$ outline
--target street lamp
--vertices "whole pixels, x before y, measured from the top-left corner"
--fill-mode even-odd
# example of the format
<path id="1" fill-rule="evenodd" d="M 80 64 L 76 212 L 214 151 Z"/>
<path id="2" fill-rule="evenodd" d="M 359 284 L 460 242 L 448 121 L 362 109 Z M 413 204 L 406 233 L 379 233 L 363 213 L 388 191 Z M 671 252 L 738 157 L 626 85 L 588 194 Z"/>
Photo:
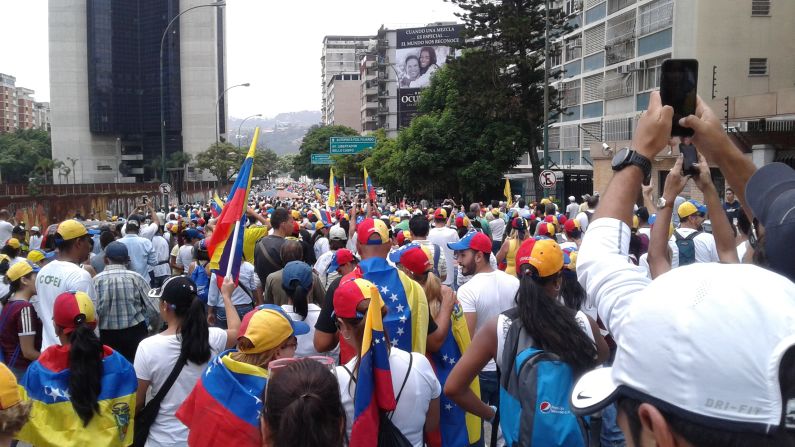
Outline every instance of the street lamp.
<path id="1" fill-rule="evenodd" d="M 238 149 L 240 149 L 240 134 L 242 127 L 246 120 L 247 120 L 254 117 L 262 117 L 262 114 L 255 114 L 247 117 L 243 119 L 244 120 L 240 123 L 239 128 L 237 133 L 238 137 Z"/>
<path id="2" fill-rule="evenodd" d="M 183 11 L 171 19 L 164 30 L 160 43 L 160 72 L 160 115 L 161 137 L 161 182 L 165 182 L 165 175 L 166 171 L 165 164 L 165 145 L 166 140 L 165 133 L 165 110 L 163 90 L 163 47 L 166 35 L 167 35 L 169 30 L 179 17 L 192 10 L 204 7 L 218 7 L 225 6 L 225 1 L 218 1 L 218 2 L 194 6 Z"/>
<path id="3" fill-rule="evenodd" d="M 236 87 L 249 87 L 251 83 L 245 83 L 234 85 L 225 89 L 218 97 L 215 103 L 216 118 L 215 123 L 215 134 L 216 146 L 219 142 L 219 128 L 218 123 L 220 119 L 220 116 L 218 116 L 218 106 L 220 99 L 224 96 L 226 92 Z"/>

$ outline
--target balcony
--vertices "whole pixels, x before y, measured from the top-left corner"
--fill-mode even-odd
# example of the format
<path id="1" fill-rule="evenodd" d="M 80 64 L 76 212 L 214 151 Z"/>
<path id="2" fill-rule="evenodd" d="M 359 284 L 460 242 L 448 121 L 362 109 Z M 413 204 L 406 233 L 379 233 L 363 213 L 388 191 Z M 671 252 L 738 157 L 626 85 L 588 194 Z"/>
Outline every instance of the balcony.
<path id="1" fill-rule="evenodd" d="M 608 100 L 626 97 L 630 96 L 634 94 L 634 74 L 628 74 L 630 75 L 616 77 L 609 79 L 605 79 L 604 84 L 605 93 L 604 91 L 605 100 Z"/>
<path id="2" fill-rule="evenodd" d="M 362 112 L 366 110 L 370 109 L 374 110 L 378 108 L 378 103 L 376 102 L 367 102 L 363 103 L 360 109 Z"/>
<path id="3" fill-rule="evenodd" d="M 385 115 L 389 114 L 389 108 L 385 106 L 379 106 L 377 109 L 378 114 L 381 115 Z"/>
<path id="4" fill-rule="evenodd" d="M 615 44 L 606 46 L 606 65 L 611 65 L 633 58 L 635 55 L 635 40 L 628 40 Z"/>

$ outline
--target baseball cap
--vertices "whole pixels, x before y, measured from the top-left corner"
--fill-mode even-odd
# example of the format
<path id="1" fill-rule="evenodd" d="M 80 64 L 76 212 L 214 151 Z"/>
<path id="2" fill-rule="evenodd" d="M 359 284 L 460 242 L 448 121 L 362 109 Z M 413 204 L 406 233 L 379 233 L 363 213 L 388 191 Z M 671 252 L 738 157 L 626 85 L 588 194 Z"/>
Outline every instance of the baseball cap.
<path id="1" fill-rule="evenodd" d="M 571 392 L 572 411 L 579 414 L 592 413 L 623 396 L 649 401 L 662 410 L 714 428 L 769 433 L 780 425 L 784 400 L 793 396 L 782 396 L 779 381 L 779 365 L 785 353 L 795 345 L 795 284 L 784 277 L 751 264 L 696 263 L 669 271 L 652 281 L 643 291 L 643 297 L 631 302 L 618 332 L 614 331 L 619 346 L 612 367 L 598 369 L 582 375 Z"/>
<path id="2" fill-rule="evenodd" d="M 344 228 L 338 225 L 335 225 L 330 228 L 328 238 L 329 236 L 329 240 L 343 240 L 341 241 L 347 240 L 347 235 Z"/>
<path id="3" fill-rule="evenodd" d="M 130 260 L 127 246 L 121 242 L 117 241 L 113 241 L 108 244 L 105 248 L 105 256 L 109 259 L 113 261 L 120 262 L 127 262 Z"/>
<path id="4" fill-rule="evenodd" d="M 398 231 L 396 237 L 397 243 L 399 246 L 403 246 L 406 241 L 410 242 L 411 240 L 411 234 L 409 230 L 404 230 L 402 231 Z"/>
<path id="5" fill-rule="evenodd" d="M 379 293 L 378 288 L 371 282 L 361 278 L 354 278 L 345 281 L 341 281 L 340 284 L 334 293 L 333 301 L 334 309 L 334 316 L 342 318 L 364 318 L 364 314 L 356 309 L 362 301 L 371 299 Z"/>
<path id="6" fill-rule="evenodd" d="M 414 246 L 407 250 L 403 251 L 400 256 L 400 264 L 417 276 L 424 274 L 432 270 L 433 266 L 430 258 L 424 247 Z"/>
<path id="7" fill-rule="evenodd" d="M 540 222 L 537 227 L 537 236 L 553 237 L 555 234 L 555 228 L 554 224 L 546 222 Z"/>
<path id="8" fill-rule="evenodd" d="M 577 219 L 571 219 L 566 221 L 564 225 L 564 229 L 567 234 L 571 234 L 572 233 L 576 230 L 580 230 L 580 225 Z"/>
<path id="9" fill-rule="evenodd" d="M 40 230 L 41 229 L 37 226 L 32 226 L 30 230 L 32 232 L 39 232 Z"/>
<path id="10" fill-rule="evenodd" d="M 689 200 L 684 202 L 678 207 L 677 212 L 681 220 L 695 213 L 705 214 L 707 211 L 706 207 L 694 200 Z"/>
<path id="11" fill-rule="evenodd" d="M 339 267 L 345 265 L 350 262 L 352 262 L 355 258 L 353 254 L 350 250 L 342 248 L 335 251 L 333 255 L 330 263 L 327 269 L 328 272 L 332 272 L 336 271 Z"/>
<path id="12" fill-rule="evenodd" d="M 437 208 L 434 213 L 434 219 L 446 219 L 448 215 L 446 210 L 442 208 Z"/>
<path id="13" fill-rule="evenodd" d="M 301 218 L 301 216 L 300 212 L 296 210 L 292 210 L 291 213 L 291 214 L 294 220 L 295 218 L 296 220 Z"/>
<path id="14" fill-rule="evenodd" d="M 795 175 L 795 171 L 783 163 L 772 163 L 763 167 L 754 173 L 749 180 L 746 187 L 746 197 L 749 206 L 758 220 L 764 225 L 765 233 L 765 254 L 771 269 L 788 277 L 795 280 L 795 263 L 793 263 L 790 248 L 795 240 Z"/>
<path id="15" fill-rule="evenodd" d="M 18 239 L 14 238 L 11 238 L 6 241 L 6 245 L 11 247 L 15 249 L 19 249 L 21 246 L 20 242 Z"/>
<path id="16" fill-rule="evenodd" d="M 194 239 L 201 239 L 204 237 L 203 236 L 198 230 L 193 228 L 190 228 L 184 231 L 185 236 L 193 240 Z"/>
<path id="17" fill-rule="evenodd" d="M 390 242 L 389 231 L 386 225 L 382 220 L 378 219 L 366 218 L 357 227 L 357 238 L 359 243 L 365 245 L 382 245 Z M 380 237 L 377 239 L 370 239 L 373 234 L 377 234 Z"/>
<path id="18" fill-rule="evenodd" d="M 575 196 L 569 196 L 568 199 L 569 201 L 574 202 L 575 200 Z"/>
<path id="19" fill-rule="evenodd" d="M 72 219 L 68 219 L 60 223 L 57 228 L 57 234 L 60 235 L 62 240 L 72 240 L 81 237 L 85 236 L 88 234 L 85 226 L 81 223 L 76 220 Z"/>
<path id="20" fill-rule="evenodd" d="M 56 255 L 55 251 L 48 252 L 38 249 L 34 249 L 29 252 L 27 256 L 27 260 L 36 263 L 40 262 L 45 259 L 53 259 Z"/>
<path id="21" fill-rule="evenodd" d="M 59 327 L 63 328 L 64 334 L 68 334 L 72 332 L 84 323 L 93 329 L 96 325 L 96 317 L 94 305 L 87 293 L 80 291 L 71 291 L 62 293 L 56 297 L 53 309 L 53 319 L 55 324 Z"/>
<path id="22" fill-rule="evenodd" d="M 532 265 L 538 272 L 538 277 L 548 277 L 560 271 L 564 265 L 564 257 L 563 252 L 558 244 L 553 239 L 542 239 L 538 240 L 531 238 L 524 241 L 519 248 L 516 254 L 516 261 L 517 269 L 526 264 Z"/>
<path id="23" fill-rule="evenodd" d="M 263 304 L 249 312 L 244 316 L 239 329 L 238 342 L 242 337 L 247 339 L 254 345 L 248 349 L 238 345 L 238 351 L 248 354 L 258 354 L 276 348 L 291 336 L 303 335 L 310 332 L 309 326 L 304 321 L 295 321 L 279 306 L 268 304 Z"/>
<path id="24" fill-rule="evenodd" d="M 17 381 L 14 375 L 4 363 L 0 363 L 0 410 L 5 410 L 14 406 L 22 402 L 22 398 Z"/>
<path id="25" fill-rule="evenodd" d="M 20 261 L 11 266 L 6 272 L 6 276 L 10 282 L 15 281 L 31 273 L 36 273 L 40 271 L 40 269 L 37 265 L 32 263 L 28 261 Z"/>
<path id="26" fill-rule="evenodd" d="M 473 230 L 466 234 L 459 242 L 453 243 L 447 243 L 448 248 L 455 251 L 470 249 L 486 253 L 486 252 L 490 253 L 492 249 L 492 244 L 490 239 L 485 234 Z"/>
<path id="27" fill-rule="evenodd" d="M 388 255 L 388 260 L 395 264 L 400 263 L 401 256 L 405 251 L 415 247 L 421 246 L 415 242 L 413 243 L 409 243 L 405 245 L 400 246 L 397 248 L 392 250 Z"/>
<path id="28" fill-rule="evenodd" d="M 313 280 L 312 269 L 309 265 L 302 261 L 290 261 L 284 266 L 282 277 L 282 288 L 291 288 L 291 283 L 296 279 L 302 287 L 307 291 L 312 286 Z"/>
<path id="29" fill-rule="evenodd" d="M 500 212 L 500 209 L 498 208 L 492 208 L 491 213 L 495 216 L 499 216 Z"/>
<path id="30" fill-rule="evenodd" d="M 315 230 L 319 230 L 327 227 L 328 226 L 321 221 L 319 220 L 315 223 L 314 228 Z"/>
<path id="31" fill-rule="evenodd" d="M 523 231 L 527 228 L 525 219 L 520 217 L 517 217 L 511 220 L 511 227 L 514 229 L 518 230 Z"/>
<path id="32" fill-rule="evenodd" d="M 460 217 L 456 217 L 455 222 L 456 227 L 461 228 L 468 228 L 470 223 L 468 217 L 464 216 L 458 216 Z"/>
<path id="33" fill-rule="evenodd" d="M 148 293 L 148 297 L 161 299 L 176 306 L 184 307 L 190 305 L 197 294 L 197 288 L 194 282 L 186 275 L 168 277 L 161 287 L 152 289 Z"/>

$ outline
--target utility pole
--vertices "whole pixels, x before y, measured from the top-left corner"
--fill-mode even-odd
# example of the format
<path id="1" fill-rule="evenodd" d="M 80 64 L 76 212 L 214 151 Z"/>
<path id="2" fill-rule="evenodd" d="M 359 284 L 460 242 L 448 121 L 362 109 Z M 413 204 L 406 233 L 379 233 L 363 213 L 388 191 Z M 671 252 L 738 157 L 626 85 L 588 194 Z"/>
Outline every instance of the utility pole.
<path id="1" fill-rule="evenodd" d="M 550 0 L 545 0 L 545 20 L 544 43 L 544 81 L 543 104 L 544 123 L 543 136 L 543 145 L 544 169 L 549 169 L 549 157 L 548 153 L 549 147 L 549 136 L 548 132 L 549 122 L 549 73 L 550 69 L 549 54 L 549 18 Z M 548 191 L 546 187 L 544 189 L 544 196 L 548 196 Z M 538 183 L 541 179 L 533 179 Z M 536 150 L 532 148 L 530 150 Z"/>

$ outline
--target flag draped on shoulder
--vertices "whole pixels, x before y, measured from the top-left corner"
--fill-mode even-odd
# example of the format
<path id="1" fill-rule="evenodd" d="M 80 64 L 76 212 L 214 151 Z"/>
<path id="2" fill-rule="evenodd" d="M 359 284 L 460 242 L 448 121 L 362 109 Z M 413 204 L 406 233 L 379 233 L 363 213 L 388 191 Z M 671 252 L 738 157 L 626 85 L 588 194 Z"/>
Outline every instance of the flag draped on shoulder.
<path id="1" fill-rule="evenodd" d="M 375 201 L 376 199 L 376 192 L 371 179 L 369 175 L 368 174 L 366 167 L 364 169 L 364 174 L 365 186 L 367 190 L 367 193 L 370 200 Z"/>
<path id="2" fill-rule="evenodd" d="M 242 261 L 247 206 L 251 183 L 254 158 L 260 129 L 256 127 L 248 153 L 238 173 L 237 178 L 228 195 L 227 202 L 218 218 L 207 248 L 210 256 L 210 267 L 216 275 L 219 289 L 227 272 L 231 274 L 236 284 Z"/>
<path id="3" fill-rule="evenodd" d="M 217 193 L 214 193 L 213 198 L 210 204 L 211 206 L 211 211 L 214 218 L 216 218 L 221 214 L 224 204 L 224 202 L 220 198 Z"/>
<path id="4" fill-rule="evenodd" d="M 336 207 L 337 197 L 338 193 L 338 189 L 336 185 L 333 168 L 330 169 L 329 184 L 329 189 L 327 203 L 327 207 L 332 208 Z"/>
<path id="5" fill-rule="evenodd" d="M 393 411 L 396 406 L 389 361 L 389 356 L 382 318 L 381 311 L 384 304 L 377 287 L 373 284 L 366 281 L 356 280 L 356 285 L 362 289 L 363 296 L 371 298 L 366 316 L 359 368 L 354 398 L 354 416 L 349 447 L 368 447 L 377 445 L 379 426 L 380 411 Z"/>
<path id="6" fill-rule="evenodd" d="M 259 419 L 263 406 L 261 398 L 268 380 L 267 371 L 259 367 L 234 360 L 229 354 L 236 351 L 230 349 L 211 360 L 190 394 L 176 412 L 176 417 L 189 428 L 188 446 L 197 447 L 206 447 L 233 444 L 237 447 L 259 447 L 261 443 Z"/>
<path id="7" fill-rule="evenodd" d="M 84 426 L 74 409 L 70 400 L 69 381 L 70 376 L 68 347 L 53 346 L 42 353 L 38 360 L 30 365 L 20 384 L 24 398 L 33 402 L 29 420 L 15 438 L 36 446 L 84 446 L 91 445 L 114 446 L 127 446 L 133 443 L 135 404 L 137 379 L 132 365 L 120 354 L 105 345 L 102 363 L 101 391 L 98 397 L 99 412 L 94 414 L 88 425 Z"/>
<path id="8" fill-rule="evenodd" d="M 509 179 L 506 178 L 504 190 L 504 194 L 506 198 L 508 207 L 512 207 L 513 204 L 512 199 L 513 201 L 512 194 Z"/>

